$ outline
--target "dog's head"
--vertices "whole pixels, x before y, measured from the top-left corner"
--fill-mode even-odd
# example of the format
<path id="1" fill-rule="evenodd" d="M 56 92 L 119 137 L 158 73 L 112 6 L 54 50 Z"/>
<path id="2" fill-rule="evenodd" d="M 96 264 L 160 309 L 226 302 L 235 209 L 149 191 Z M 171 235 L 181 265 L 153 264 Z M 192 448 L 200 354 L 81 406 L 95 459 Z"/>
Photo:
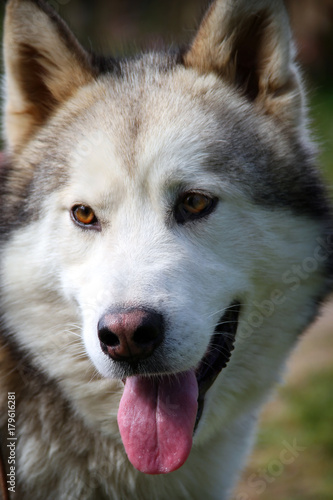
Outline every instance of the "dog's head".
<path id="1" fill-rule="evenodd" d="M 17 332 L 17 342 L 37 358 L 37 351 L 45 350 L 44 369 L 61 377 L 69 376 L 68 358 L 75 364 L 75 347 L 83 341 L 86 353 L 101 376 L 126 380 L 118 421 L 129 457 L 140 470 L 153 473 L 173 470 L 182 464 L 189 453 L 194 425 L 200 419 L 207 390 L 214 413 L 222 397 L 233 401 L 235 394 L 260 393 L 261 378 L 272 379 L 289 345 L 313 313 L 312 299 L 323 292 L 323 269 L 329 257 L 316 240 L 325 229 L 327 209 L 321 187 L 312 169 L 312 151 L 304 124 L 301 84 L 293 61 L 287 16 L 279 1 L 217 1 L 212 4 L 189 49 L 176 53 L 149 53 L 130 61 L 100 60 L 84 51 L 63 23 L 42 1 L 12 0 L 8 3 L 5 32 L 6 91 L 5 126 L 9 166 L 4 170 L 5 242 L 3 281 L 8 329 Z M 145 427 L 159 436 L 160 446 L 156 460 L 139 455 L 138 448 L 156 449 L 154 438 L 135 444 Z M 306 258 L 314 259 L 312 270 L 296 270 Z M 235 348 L 223 379 L 219 374 Z M 69 340 L 69 329 L 74 327 L 77 337 Z M 57 337 L 56 348 L 48 349 Z M 254 356 L 258 362 L 252 370 Z"/>

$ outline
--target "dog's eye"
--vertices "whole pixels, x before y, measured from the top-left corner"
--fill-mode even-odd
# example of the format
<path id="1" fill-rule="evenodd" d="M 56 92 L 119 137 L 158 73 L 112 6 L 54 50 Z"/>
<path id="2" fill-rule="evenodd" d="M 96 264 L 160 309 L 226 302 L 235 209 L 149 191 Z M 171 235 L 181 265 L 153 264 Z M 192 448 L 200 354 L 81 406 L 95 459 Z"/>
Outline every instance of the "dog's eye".
<path id="1" fill-rule="evenodd" d="M 95 228 L 100 225 L 99 224 L 96 216 L 93 210 L 90 206 L 82 205 L 75 205 L 72 207 L 71 214 L 74 221 L 75 222 L 81 226 L 88 227 L 95 227 Z"/>
<path id="2" fill-rule="evenodd" d="M 175 214 L 176 221 L 181 224 L 185 223 L 188 221 L 198 219 L 208 215 L 213 211 L 217 204 L 217 198 L 213 198 L 203 194 L 199 193 L 186 193 L 180 200 L 176 205 Z"/>

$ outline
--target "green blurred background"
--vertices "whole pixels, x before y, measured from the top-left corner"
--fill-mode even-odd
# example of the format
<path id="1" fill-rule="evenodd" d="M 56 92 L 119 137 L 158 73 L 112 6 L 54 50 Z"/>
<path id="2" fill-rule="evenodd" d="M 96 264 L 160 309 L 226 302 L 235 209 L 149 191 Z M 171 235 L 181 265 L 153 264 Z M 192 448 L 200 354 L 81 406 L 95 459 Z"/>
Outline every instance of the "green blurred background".
<path id="1" fill-rule="evenodd" d="M 256 446 L 232 500 L 333 500 L 333 390 L 333 302 L 327 305 L 321 318 L 304 336 L 298 348 L 290 360 L 285 383 L 264 410 Z M 185 43 L 191 39 L 198 22 L 207 5 L 206 0 L 49 0 L 50 4 L 65 18 L 84 46 L 98 53 L 111 53 L 115 55 L 127 55 L 146 47 L 160 48 L 167 44 Z M 298 54 L 298 59 L 304 71 L 311 114 L 311 128 L 320 145 L 320 162 L 329 186 L 333 185 L 333 0 L 285 0 L 290 13 Z"/>

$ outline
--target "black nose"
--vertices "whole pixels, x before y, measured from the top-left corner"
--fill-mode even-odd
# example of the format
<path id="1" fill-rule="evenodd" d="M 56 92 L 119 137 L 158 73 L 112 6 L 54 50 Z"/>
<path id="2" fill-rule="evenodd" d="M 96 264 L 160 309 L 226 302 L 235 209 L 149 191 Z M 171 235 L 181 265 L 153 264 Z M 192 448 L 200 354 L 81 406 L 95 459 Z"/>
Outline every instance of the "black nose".
<path id="1" fill-rule="evenodd" d="M 135 363 L 150 356 L 153 352 L 161 343 L 164 337 L 164 320 L 162 315 L 154 311 L 145 309 L 124 309 L 111 312 L 107 312 L 100 320 L 98 324 L 98 335 L 101 345 L 101 349 L 113 359 L 117 361 L 126 361 L 131 363 Z"/>

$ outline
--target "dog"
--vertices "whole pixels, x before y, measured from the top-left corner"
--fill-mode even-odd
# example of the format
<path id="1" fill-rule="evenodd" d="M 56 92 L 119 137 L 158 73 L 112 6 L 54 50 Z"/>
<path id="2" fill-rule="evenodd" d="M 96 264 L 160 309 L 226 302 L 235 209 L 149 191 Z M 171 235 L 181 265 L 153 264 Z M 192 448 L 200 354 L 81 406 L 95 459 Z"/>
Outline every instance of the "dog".
<path id="1" fill-rule="evenodd" d="M 304 90 L 293 47 L 287 15 L 281 0 L 215 0 L 209 7 L 191 43 L 177 51 L 150 51 L 129 59 L 102 58 L 85 50 L 60 18 L 44 0 L 8 0 L 4 31 L 4 129 L 5 151 L 1 169 L 1 281 L 0 304 L 1 326 L 1 437 L 7 496 L 21 500 L 99 500 L 196 499 L 227 500 L 230 496 L 253 442 L 258 414 L 280 377 L 286 360 L 301 333 L 312 322 L 332 287 L 332 215 L 327 195 L 316 166 L 316 147 L 309 134 Z"/>

